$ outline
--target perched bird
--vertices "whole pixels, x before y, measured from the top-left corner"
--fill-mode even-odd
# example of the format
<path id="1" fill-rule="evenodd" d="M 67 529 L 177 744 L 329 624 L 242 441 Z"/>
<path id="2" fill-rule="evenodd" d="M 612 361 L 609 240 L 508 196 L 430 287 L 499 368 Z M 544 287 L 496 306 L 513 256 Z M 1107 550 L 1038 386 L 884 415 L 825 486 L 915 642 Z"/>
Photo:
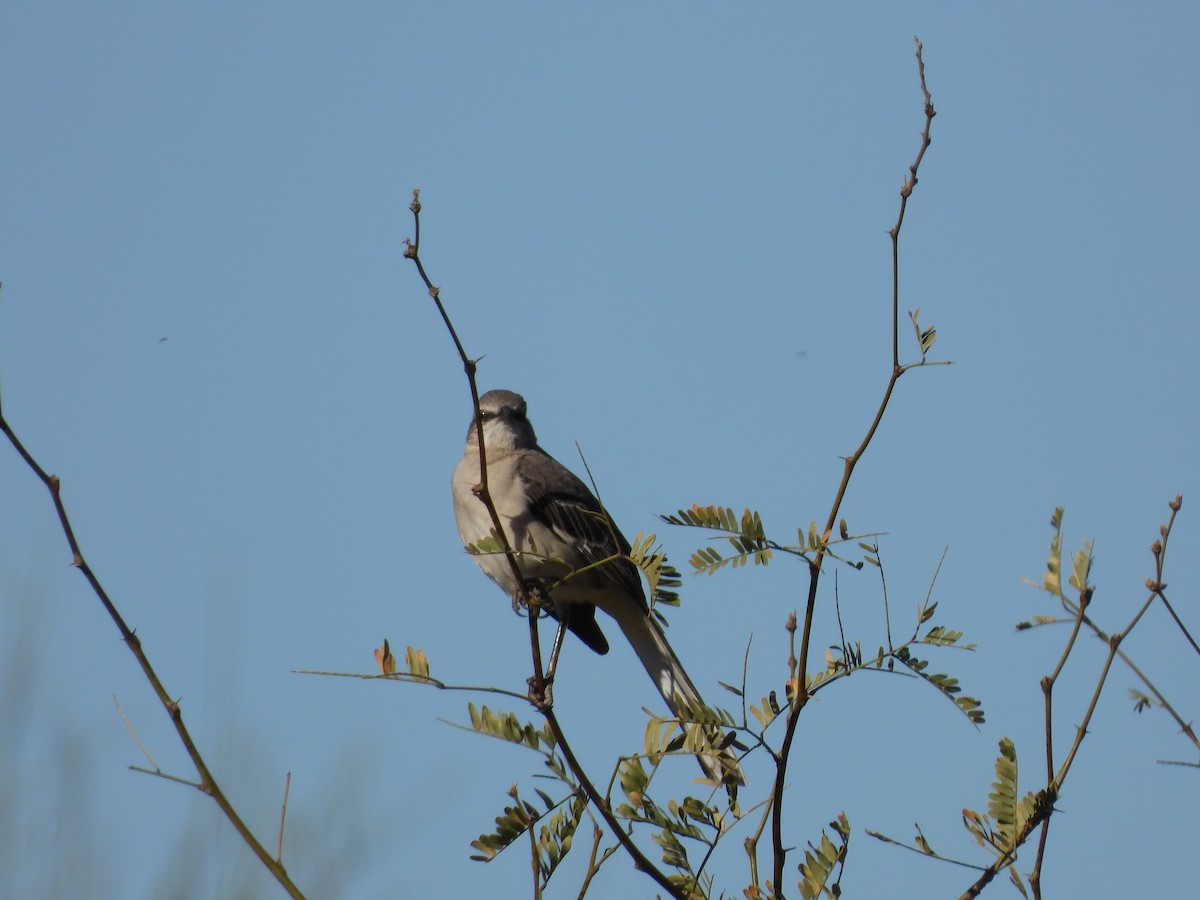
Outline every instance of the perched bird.
<path id="1" fill-rule="evenodd" d="M 548 585 L 551 614 L 596 653 L 607 654 L 609 645 L 596 619 L 597 607 L 615 620 L 672 712 L 678 714 L 682 703 L 694 708 L 704 702 L 651 614 L 637 568 L 627 557 L 631 547 L 586 484 L 539 446 L 522 396 L 511 391 L 493 390 L 480 397 L 489 492 L 525 581 Z M 467 432 L 465 453 L 451 477 L 456 524 L 464 545 L 477 544 L 491 535 L 495 526 L 477 491 L 480 480 L 480 451 L 475 420 Z M 481 570 L 513 598 L 522 590 L 504 553 L 481 553 L 474 556 Z M 727 750 L 699 757 L 707 777 L 728 783 L 743 783 L 741 767 Z M 704 731 L 707 736 L 719 738 L 715 728 Z"/>

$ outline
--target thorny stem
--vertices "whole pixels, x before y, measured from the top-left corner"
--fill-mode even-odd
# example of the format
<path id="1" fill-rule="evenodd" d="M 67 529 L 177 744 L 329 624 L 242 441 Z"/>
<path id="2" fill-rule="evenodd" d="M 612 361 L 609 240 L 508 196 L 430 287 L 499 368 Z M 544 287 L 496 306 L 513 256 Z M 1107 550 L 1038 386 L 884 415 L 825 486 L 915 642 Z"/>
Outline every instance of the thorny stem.
<path id="1" fill-rule="evenodd" d="M 414 239 L 407 243 L 404 255 L 415 263 L 419 274 L 436 306 L 460 356 L 469 385 L 474 409 L 480 460 L 480 482 L 475 491 L 487 509 L 517 584 L 521 586 L 521 598 L 528 611 L 531 650 L 534 672 L 531 682 L 531 693 L 536 696 L 546 688 L 537 624 L 539 603 L 532 597 L 518 563 L 516 551 L 512 547 L 488 489 L 487 467 L 482 418 L 476 376 L 476 360 L 469 358 L 441 301 L 438 288 L 433 285 L 420 259 L 420 212 L 419 189 L 414 189 L 410 208 L 414 217 Z M 574 754 L 552 708 L 546 703 L 534 703 L 547 721 L 565 761 L 589 799 L 607 823 L 633 861 L 636 868 L 645 872 L 671 896 L 683 900 L 685 895 L 644 855 L 616 818 L 607 802 L 586 774 Z"/>
<path id="2" fill-rule="evenodd" d="M 914 37 L 920 85 L 924 100 L 925 121 L 918 152 L 901 190 L 901 201 L 896 223 L 889 232 L 892 244 L 892 369 L 882 399 L 864 438 L 853 454 L 845 458 L 843 475 L 831 508 L 821 543 L 809 566 L 809 581 L 801 641 L 798 674 L 799 687 L 789 711 L 773 788 L 772 837 L 774 855 L 773 886 L 777 895 L 781 897 L 786 851 L 783 840 L 783 797 L 791 748 L 795 737 L 799 715 L 808 700 L 806 676 L 816 601 L 822 565 L 826 552 L 825 543 L 833 532 L 839 511 L 855 467 L 862 457 L 880 425 L 898 379 L 908 369 L 900 365 L 898 347 L 899 315 L 899 262 L 898 241 L 909 197 L 917 182 L 917 174 L 925 153 L 931 142 L 930 127 L 936 113 L 926 84 L 921 41 Z"/>
<path id="3" fill-rule="evenodd" d="M 58 476 L 47 473 L 24 446 L 0 410 L 0 429 L 27 465 L 43 483 L 49 492 L 72 555 L 72 565 L 79 569 L 117 628 L 123 640 L 135 657 L 145 676 L 166 712 L 198 775 L 200 782 L 194 783 L 158 772 L 151 773 L 190 785 L 211 797 L 243 840 L 291 897 L 302 898 L 303 894 L 291 880 L 281 862 L 275 859 L 251 832 L 218 785 L 185 724 L 179 703 L 173 700 L 156 673 L 136 633 L 129 627 L 86 560 L 82 552 L 61 496 L 61 484 Z"/>

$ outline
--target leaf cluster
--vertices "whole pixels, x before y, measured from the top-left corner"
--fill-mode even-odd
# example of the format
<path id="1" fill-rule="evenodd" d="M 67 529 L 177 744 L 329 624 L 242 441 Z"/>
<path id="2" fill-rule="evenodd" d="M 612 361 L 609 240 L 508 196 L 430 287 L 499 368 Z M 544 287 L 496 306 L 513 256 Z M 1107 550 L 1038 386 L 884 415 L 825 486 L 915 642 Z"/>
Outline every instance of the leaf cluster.
<path id="1" fill-rule="evenodd" d="M 727 565 L 737 568 L 751 562 L 755 565 L 766 566 L 772 558 L 775 547 L 767 540 L 760 514 L 746 508 L 739 519 L 732 508 L 713 506 L 701 506 L 697 504 L 687 510 L 679 509 L 676 515 L 661 515 L 661 519 L 669 524 L 679 526 L 698 527 L 725 533 L 733 552 L 730 556 L 710 546 L 695 551 L 689 561 L 695 572 L 710 575 Z"/>
<path id="2" fill-rule="evenodd" d="M 833 839 L 823 830 L 818 846 L 810 843 L 800 866 L 801 878 L 799 889 L 804 900 L 815 900 L 819 897 L 840 897 L 840 878 L 849 847 L 850 825 L 846 814 L 842 811 L 837 819 L 828 823 L 834 834 Z M 829 880 L 836 868 L 838 876 L 830 887 Z"/>

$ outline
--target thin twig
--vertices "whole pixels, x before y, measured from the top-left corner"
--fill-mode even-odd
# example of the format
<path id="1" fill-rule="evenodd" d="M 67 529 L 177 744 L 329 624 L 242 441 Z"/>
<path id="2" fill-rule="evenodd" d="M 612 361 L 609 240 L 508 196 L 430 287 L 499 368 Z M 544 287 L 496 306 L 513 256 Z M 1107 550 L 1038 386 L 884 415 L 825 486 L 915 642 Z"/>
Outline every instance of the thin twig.
<path id="1" fill-rule="evenodd" d="M 159 769 L 148 769 L 144 767 L 133 765 L 127 767 L 132 771 L 153 776 L 184 785 L 206 794 L 204 785 L 194 781 L 167 773 Z"/>
<path id="2" fill-rule="evenodd" d="M 286 774 L 285 787 L 281 809 L 280 822 L 278 835 L 276 860 L 282 865 L 282 857 L 284 836 L 286 816 L 290 791 L 290 785 L 292 777 L 292 773 L 290 771 Z"/>
<path id="3" fill-rule="evenodd" d="M 890 604 L 885 572 L 879 544 L 876 540 L 873 545 L 874 558 L 878 561 L 878 566 L 885 617 L 885 626 L 888 651 L 892 652 L 894 648 L 890 624 Z M 920 617 L 918 617 L 918 630 L 920 625 Z"/>
<path id="4" fill-rule="evenodd" d="M 1196 653 L 1200 655 L 1200 647 L 1190 633 L 1177 614 L 1165 595 L 1165 584 L 1163 580 L 1163 568 L 1165 555 L 1174 520 L 1182 505 L 1182 494 L 1178 494 L 1169 504 L 1171 511 L 1168 521 L 1160 527 L 1161 541 L 1156 541 L 1151 549 L 1155 557 L 1156 567 L 1156 573 L 1152 588 L 1164 605 L 1179 629 Z"/>
<path id="5" fill-rule="evenodd" d="M 119 714 L 129 733 L 138 747 L 153 767 L 155 771 L 161 771 L 161 767 L 157 763 L 141 740 L 124 710 L 115 692 L 113 698 Z"/>
<path id="6" fill-rule="evenodd" d="M 409 683 L 429 686 L 439 690 L 477 693 L 481 692 L 494 693 L 525 701 L 529 699 L 528 694 L 491 686 L 462 685 L 448 684 L 428 676 L 413 675 L 408 673 L 372 674 L 346 673 L 314 670 L 292 670 L 294 674 L 306 674 L 333 677 L 339 677 Z"/>
<path id="7" fill-rule="evenodd" d="M 1163 590 L 1159 589 L 1156 593 L 1175 622 L 1181 632 L 1197 654 L 1200 654 L 1200 648 L 1167 599 Z"/>
<path id="8" fill-rule="evenodd" d="M 593 832 L 593 840 L 586 873 L 576 900 L 583 900 L 592 881 L 599 868 L 597 861 L 600 845 L 604 833 L 598 826 L 594 825 Z"/>
<path id="9" fill-rule="evenodd" d="M 539 865 L 538 844 L 536 826 L 538 817 L 537 813 L 530 813 L 521 802 L 517 785 L 513 783 L 508 793 L 512 798 L 517 809 L 523 809 L 529 817 L 529 825 L 527 831 L 530 843 L 532 876 L 533 880 L 533 900 L 542 900 L 541 874 Z"/>

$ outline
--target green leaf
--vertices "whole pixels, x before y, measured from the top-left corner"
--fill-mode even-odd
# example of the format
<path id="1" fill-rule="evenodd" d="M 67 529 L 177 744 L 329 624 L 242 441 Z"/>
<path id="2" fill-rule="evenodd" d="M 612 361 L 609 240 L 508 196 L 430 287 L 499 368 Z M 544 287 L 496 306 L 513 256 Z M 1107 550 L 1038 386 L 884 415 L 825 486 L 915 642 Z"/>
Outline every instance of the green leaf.
<path id="1" fill-rule="evenodd" d="M 544 886 L 570 851 L 575 833 L 587 806 L 586 798 L 576 795 L 564 812 L 555 812 L 539 830 L 537 846 L 538 864 Z"/>
<path id="2" fill-rule="evenodd" d="M 826 832 L 822 832 L 819 845 L 810 844 L 800 868 L 802 878 L 798 885 L 803 897 L 808 900 L 823 896 L 836 897 L 840 895 L 840 888 L 836 878 L 832 887 L 826 887 L 835 868 L 843 865 L 848 848 L 850 828 L 847 816 L 842 811 L 837 820 L 829 823 L 834 832 L 835 839 L 831 839 Z"/>
<path id="3" fill-rule="evenodd" d="M 666 522 L 673 525 L 692 527 L 699 527 L 730 532 L 738 531 L 735 514 L 731 508 L 693 504 L 691 508 L 686 510 L 682 509 L 678 510 L 677 515 L 665 515 L 659 516 Z"/>
<path id="4" fill-rule="evenodd" d="M 654 841 L 659 844 L 663 851 L 662 861 L 666 865 L 679 869 L 690 872 L 690 867 L 685 848 L 672 831 L 664 828 L 659 834 L 653 836 Z"/>
<path id="5" fill-rule="evenodd" d="M 764 697 L 757 705 L 751 704 L 748 709 L 764 729 L 766 728 L 776 719 L 780 712 L 780 708 L 775 698 L 774 692 L 768 697 Z"/>
<path id="6" fill-rule="evenodd" d="M 496 817 L 496 828 L 494 832 L 483 834 L 470 844 L 480 852 L 470 857 L 474 860 L 488 861 L 492 859 L 528 830 L 533 820 L 531 816 L 532 809 L 521 803 L 511 806 L 506 806 L 502 814 Z"/>
<path id="7" fill-rule="evenodd" d="M 477 709 L 473 703 L 469 703 L 468 708 L 472 730 L 502 740 L 524 746 L 536 751 L 545 752 L 554 747 L 554 738 L 547 723 L 539 730 L 531 724 L 521 722 L 514 713 L 495 713 L 486 706 Z"/>
<path id="8" fill-rule="evenodd" d="M 423 650 L 408 645 L 406 649 L 405 658 L 410 675 L 422 678 L 429 678 L 430 674 L 429 662 L 427 657 Z"/>
<path id="9" fill-rule="evenodd" d="M 657 536 L 653 533 L 645 535 L 640 531 L 635 538 L 628 556 L 632 562 L 640 568 L 646 577 L 654 604 L 663 604 L 676 607 L 680 605 L 680 597 L 675 588 L 681 587 L 682 581 L 679 571 L 667 561 L 667 557 L 661 546 L 656 544 Z"/>
<path id="10" fill-rule="evenodd" d="M 1081 591 L 1087 586 L 1092 560 L 1092 541 L 1085 541 L 1082 548 L 1077 551 L 1072 561 L 1072 573 L 1069 582 L 1077 591 Z"/>
<path id="11" fill-rule="evenodd" d="M 996 780 L 992 784 L 993 791 L 989 794 L 989 814 L 997 824 L 999 834 L 1005 849 L 1012 848 L 1016 830 L 1017 759 L 1014 743 L 1005 736 L 999 743 L 1000 754 L 997 758 L 995 765 Z"/>
<path id="12" fill-rule="evenodd" d="M 947 629 L 943 626 L 933 626 L 918 642 L 937 646 L 956 647 L 960 649 L 971 650 L 975 649 L 975 644 L 959 644 L 964 632 Z"/>
<path id="13" fill-rule="evenodd" d="M 649 777 L 639 757 L 622 760 L 619 766 L 618 771 L 619 782 L 623 792 L 635 808 L 641 807 L 643 803 L 645 790 L 649 782 Z"/>
<path id="14" fill-rule="evenodd" d="M 504 553 L 504 546 L 497 531 L 493 528 L 487 537 L 482 538 L 476 542 L 470 543 L 465 546 L 465 550 L 470 554 L 475 555 L 484 555 Z"/>
<path id="15" fill-rule="evenodd" d="M 1055 508 L 1051 518 L 1051 527 L 1056 531 L 1061 530 L 1061 524 L 1064 512 L 1064 507 L 1060 506 Z"/>
<path id="16" fill-rule="evenodd" d="M 732 508 L 705 507 L 693 506 L 691 510 L 680 510 L 678 516 L 663 517 L 665 521 L 674 524 L 703 526 L 730 533 L 726 538 L 733 550 L 732 555 L 726 556 L 712 546 L 695 551 L 689 561 L 696 574 L 711 574 L 728 565 L 735 569 L 751 563 L 766 566 L 773 557 L 773 546 L 766 537 L 761 518 L 757 512 L 745 508 L 740 519 L 735 517 Z"/>
<path id="17" fill-rule="evenodd" d="M 961 691 L 958 680 L 949 675 L 941 673 L 927 673 L 928 661 L 915 657 L 907 647 L 900 647 L 893 653 L 893 658 L 899 661 L 918 677 L 930 684 L 948 699 L 977 727 L 985 722 L 985 715 L 980 703 L 977 699 L 967 696 L 958 696 Z"/>

